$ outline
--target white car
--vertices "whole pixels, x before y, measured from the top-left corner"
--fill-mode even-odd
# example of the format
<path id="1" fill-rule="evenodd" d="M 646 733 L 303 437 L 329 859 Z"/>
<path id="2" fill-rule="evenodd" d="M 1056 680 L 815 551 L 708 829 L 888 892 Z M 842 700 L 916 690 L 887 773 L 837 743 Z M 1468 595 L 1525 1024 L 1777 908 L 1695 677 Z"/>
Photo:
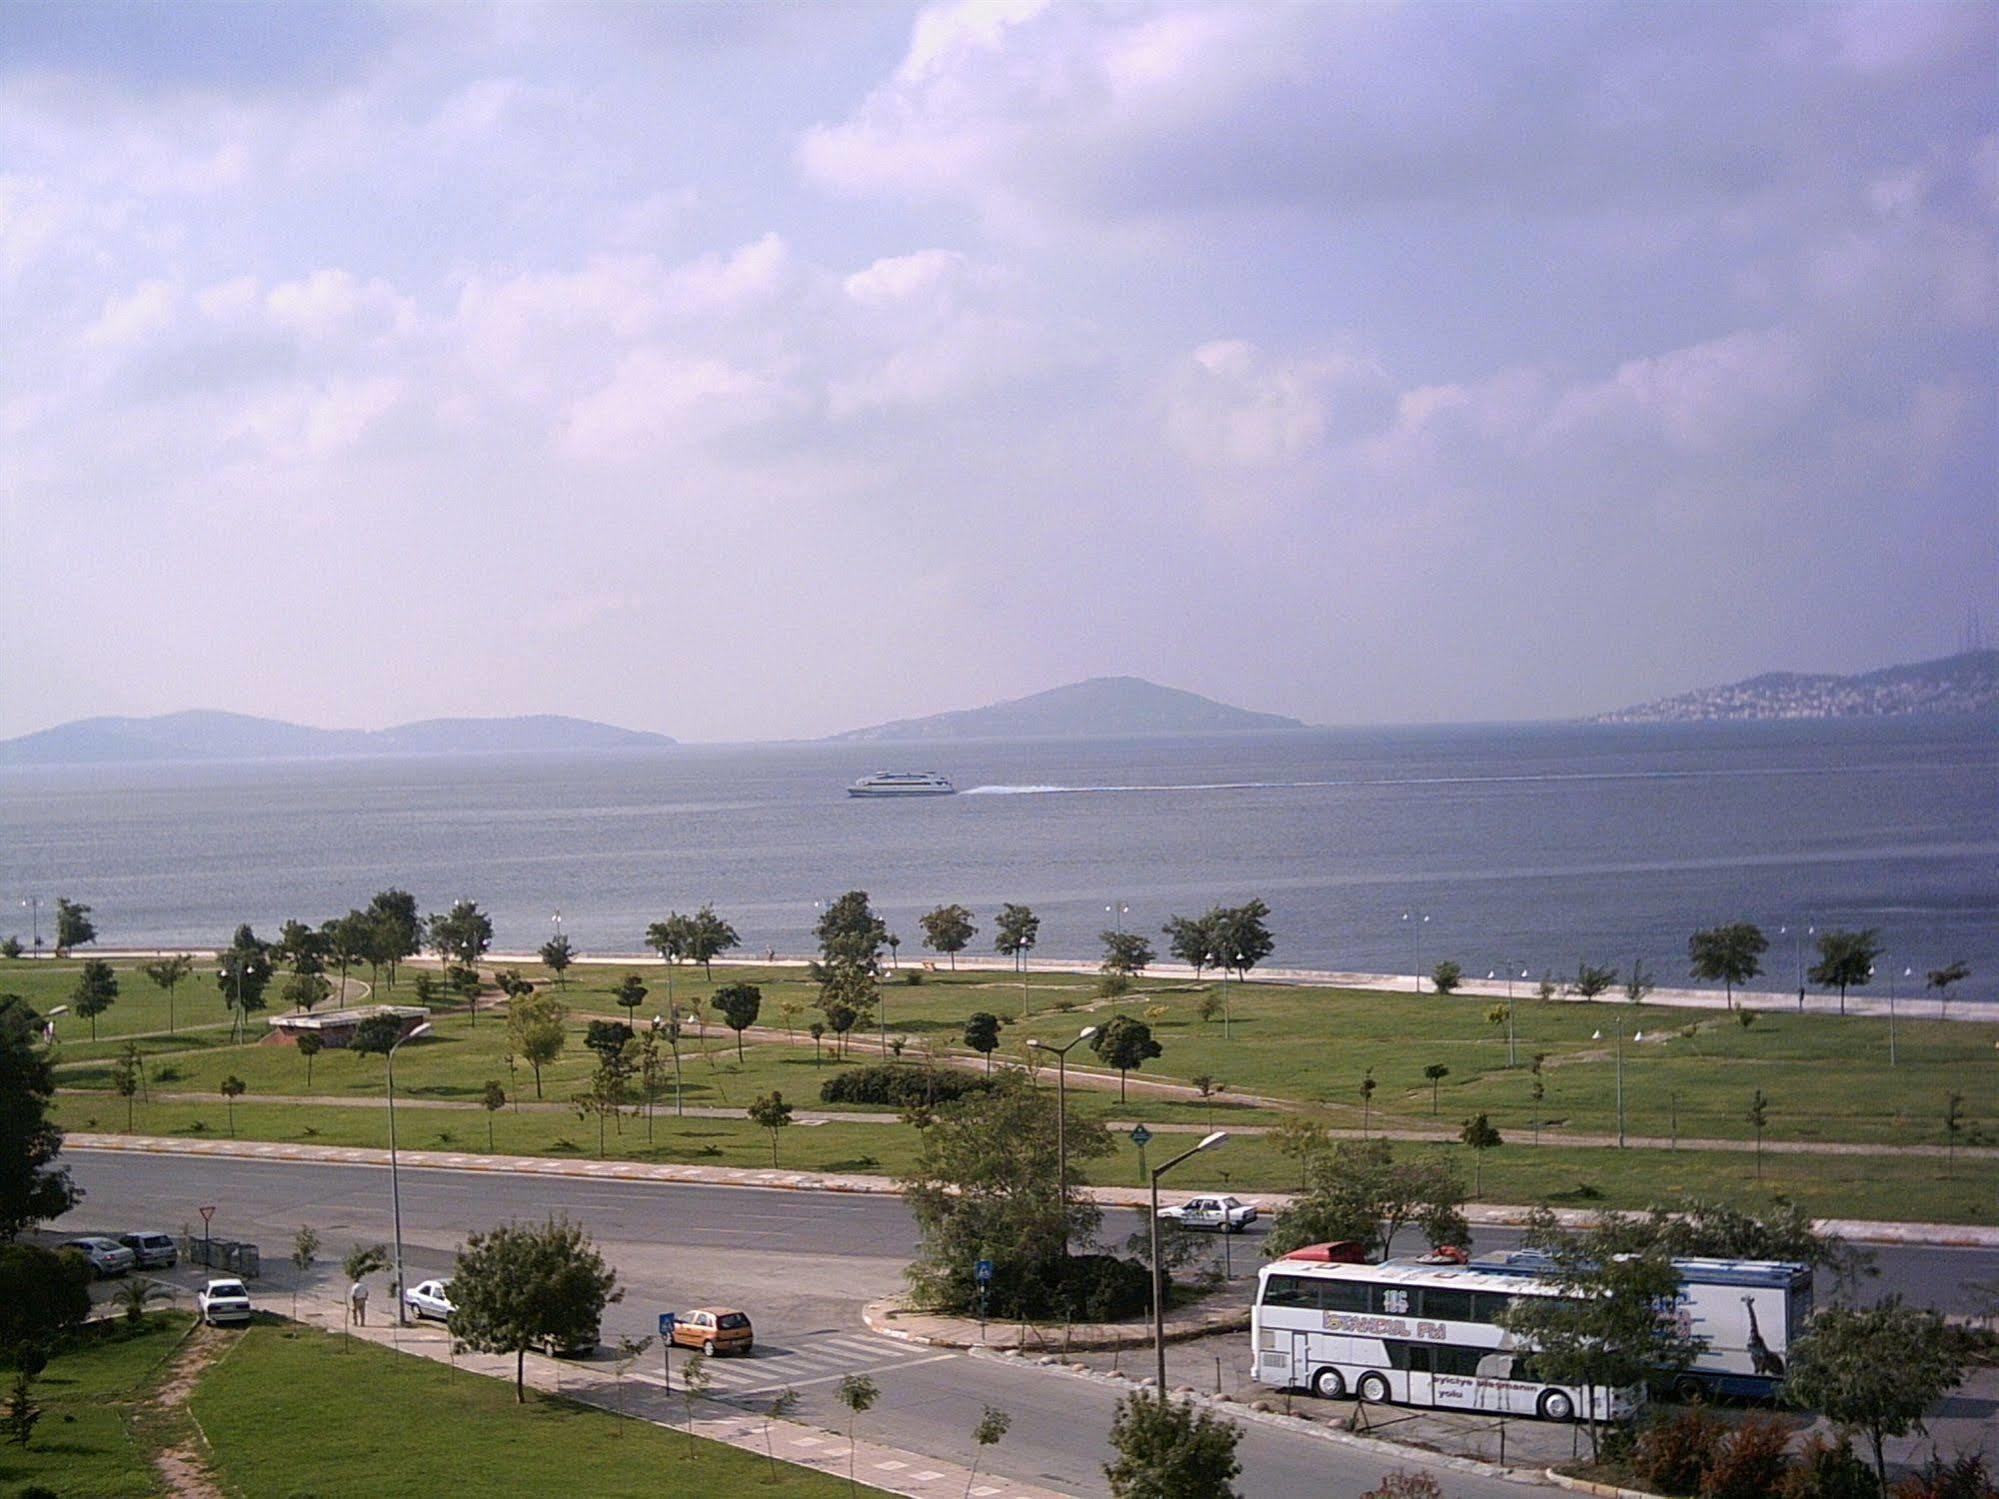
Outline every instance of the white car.
<path id="1" fill-rule="evenodd" d="M 133 1268 L 135 1261 L 134 1252 L 115 1240 L 100 1236 L 87 1236 L 63 1242 L 58 1248 L 80 1254 L 90 1263 L 96 1275 L 101 1278 L 125 1274 Z"/>
<path id="2" fill-rule="evenodd" d="M 201 1319 L 211 1325 L 229 1322 L 246 1323 L 251 1320 L 252 1310 L 250 1299 L 242 1281 L 235 1279 L 210 1279 L 197 1294 L 196 1300 Z"/>
<path id="3" fill-rule="evenodd" d="M 1160 1208 L 1160 1219 L 1175 1221 L 1185 1227 L 1215 1229 L 1228 1233 L 1240 1233 L 1260 1216 L 1256 1204 L 1244 1203 L 1232 1196 L 1198 1196 L 1181 1205 Z"/>
<path id="4" fill-rule="evenodd" d="M 404 1300 L 409 1313 L 419 1321 L 427 1317 L 442 1321 L 447 1320 L 455 1310 L 448 1297 L 449 1279 L 431 1279 L 410 1288 L 405 1293 Z"/>

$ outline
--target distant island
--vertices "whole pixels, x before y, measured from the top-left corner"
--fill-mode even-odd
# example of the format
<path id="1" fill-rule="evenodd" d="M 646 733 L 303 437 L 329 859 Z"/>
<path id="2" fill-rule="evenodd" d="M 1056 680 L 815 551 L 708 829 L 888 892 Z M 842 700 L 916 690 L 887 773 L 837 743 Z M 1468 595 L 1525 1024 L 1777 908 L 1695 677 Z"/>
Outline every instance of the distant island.
<path id="1" fill-rule="evenodd" d="M 830 736 L 832 742 L 915 742 L 991 738 L 1040 738 L 1302 730 L 1310 727 L 1297 719 L 1242 709 L 1188 691 L 1162 686 L 1135 676 L 1093 678 L 983 707 L 894 721 Z"/>
<path id="2" fill-rule="evenodd" d="M 445 718 L 414 722 L 380 730 L 331 730 L 221 711 L 195 710 L 150 717 L 101 717 L 79 720 L 0 742 L 0 765 L 50 765 L 182 760 L 243 760 L 467 753 L 548 752 L 670 748 L 677 742 L 667 736 L 550 714 L 499 718 Z"/>
<path id="3" fill-rule="evenodd" d="M 1999 712 L 1999 649 L 1968 652 L 1928 662 L 1896 666 L 1852 676 L 1774 672 L 1719 687 L 1706 688 L 1597 716 L 1589 722 L 1612 724 L 1883 717 L 1921 715 L 1955 715 Z"/>

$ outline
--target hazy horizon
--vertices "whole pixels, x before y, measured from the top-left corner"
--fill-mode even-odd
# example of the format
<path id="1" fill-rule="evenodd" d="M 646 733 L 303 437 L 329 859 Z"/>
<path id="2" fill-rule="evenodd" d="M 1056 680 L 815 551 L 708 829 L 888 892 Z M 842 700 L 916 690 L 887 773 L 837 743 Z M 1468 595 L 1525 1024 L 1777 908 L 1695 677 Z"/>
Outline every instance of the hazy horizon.
<path id="1" fill-rule="evenodd" d="M 85 717 L 166 713 L 201 704 L 334 729 L 460 716 L 570 715 L 712 744 L 803 739 L 1125 673 L 1319 725 L 1493 723 L 1571 718 L 1774 670 L 1848 673 L 1951 655 L 1968 613 L 1999 621 L 1999 99 L 1999 10 L 1977 4 L 1513 5 L 1064 4 L 1033 0 L 863 7 L 83 4 L 0 10 L 0 424 L 1 738 Z"/>

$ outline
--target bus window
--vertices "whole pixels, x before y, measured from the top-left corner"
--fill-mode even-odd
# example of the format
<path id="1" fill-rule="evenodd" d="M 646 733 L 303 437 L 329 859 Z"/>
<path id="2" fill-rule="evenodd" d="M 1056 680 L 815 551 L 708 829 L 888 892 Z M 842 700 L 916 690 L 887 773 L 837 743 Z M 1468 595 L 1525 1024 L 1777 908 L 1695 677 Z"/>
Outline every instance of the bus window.
<path id="1" fill-rule="evenodd" d="M 1481 1364 L 1487 1361 L 1491 1350 L 1456 1346 L 1439 1346 L 1431 1348 L 1433 1371 L 1438 1374 L 1477 1377 L 1481 1372 Z"/>
<path id="2" fill-rule="evenodd" d="M 1400 1371 L 1426 1374 L 1432 1372 L 1432 1346 L 1393 1340 L 1385 1340 L 1384 1345 L 1392 1368 Z"/>
<path id="3" fill-rule="evenodd" d="M 1427 1287 L 1421 1293 L 1421 1316 L 1432 1320 L 1467 1321 L 1472 1320 L 1472 1304 L 1473 1294 L 1470 1290 Z"/>
<path id="4" fill-rule="evenodd" d="M 1298 1276 L 1271 1275 L 1266 1281 L 1263 1305 L 1272 1306 L 1313 1308 L 1319 1304 L 1316 1289 L 1309 1278 Z"/>
<path id="5" fill-rule="evenodd" d="M 1366 1283 L 1347 1281 L 1321 1281 L 1319 1285 L 1319 1304 L 1322 1310 L 1363 1314 L 1369 1310 L 1370 1288 Z"/>
<path id="6" fill-rule="evenodd" d="M 1471 1320 L 1486 1324 L 1498 1324 L 1514 1302 L 1514 1297 L 1503 1293 L 1480 1291 L 1473 1293 Z"/>

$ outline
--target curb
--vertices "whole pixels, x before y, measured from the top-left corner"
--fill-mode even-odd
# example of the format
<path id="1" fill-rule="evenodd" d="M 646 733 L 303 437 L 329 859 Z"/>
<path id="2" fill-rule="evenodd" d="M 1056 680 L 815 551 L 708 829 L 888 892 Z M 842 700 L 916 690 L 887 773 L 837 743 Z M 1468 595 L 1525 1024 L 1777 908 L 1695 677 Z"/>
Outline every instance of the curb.
<path id="1" fill-rule="evenodd" d="M 1185 1388 L 1169 1393 L 1236 1420 L 1267 1426 L 1378 1454 L 1397 1463 L 1415 1462 L 1524 1485 L 1541 1485 L 1548 1475 L 1542 1469 L 1512 1467 L 1341 1430 L 1332 1426 L 1275 1411 L 1259 1411 L 1241 1403 Z M 1054 1360 L 1041 1362 L 1014 1351 L 972 1348 L 967 1356 L 1038 1368 L 1058 1376 L 1073 1378 L 1128 1392 L 1153 1389 L 1151 1380 L 1137 1381 L 1118 1375 L 1071 1367 Z M 1632 1495 L 1632 1499 L 1659 1499 L 1653 1495 Z"/>
<path id="2" fill-rule="evenodd" d="M 1150 1342 L 1150 1325 L 1082 1324 L 1070 1329 L 1058 1348 L 1055 1339 L 1046 1339 L 1031 1347 L 1021 1346 L 1018 1322 L 1004 1321 L 988 1324 L 983 1332 L 978 1320 L 914 1311 L 891 1298 L 868 1303 L 863 1309 L 862 1320 L 871 1332 L 912 1344 L 1027 1357 L 1038 1355 L 1059 1358 L 1062 1351 L 1097 1351 Z M 1247 1331 L 1251 1322 L 1249 1306 L 1219 1308 L 1166 1324 L 1165 1342 L 1187 1341 L 1217 1333 Z M 942 1326 L 936 1333 L 891 1326 L 897 1316 L 917 1317 Z M 993 1341 L 985 1334 L 997 1330 L 1003 1341 Z M 1029 1323 L 1033 1337 L 1042 1338 L 1036 1324 Z"/>
<path id="3" fill-rule="evenodd" d="M 1600 1496 L 1604 1499 L 1662 1499 L 1656 1493 L 1620 1487 L 1563 1474 L 1550 1467 L 1543 1475 L 1546 1481 L 1566 1490 Z"/>

